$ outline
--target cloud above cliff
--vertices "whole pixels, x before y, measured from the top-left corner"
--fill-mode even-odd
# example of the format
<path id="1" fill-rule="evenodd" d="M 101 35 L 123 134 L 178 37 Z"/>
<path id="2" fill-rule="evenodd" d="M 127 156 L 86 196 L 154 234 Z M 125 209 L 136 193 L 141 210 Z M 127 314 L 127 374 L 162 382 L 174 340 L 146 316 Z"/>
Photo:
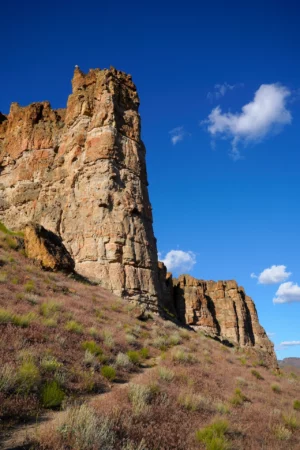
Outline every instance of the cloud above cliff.
<path id="1" fill-rule="evenodd" d="M 273 303 L 278 304 L 300 302 L 300 287 L 297 283 L 289 282 L 285 282 L 280 285 L 273 299 Z"/>
<path id="2" fill-rule="evenodd" d="M 296 346 L 300 346 L 300 341 L 284 341 L 280 343 L 280 346 L 283 347 Z"/>
<path id="3" fill-rule="evenodd" d="M 238 87 L 243 87 L 243 83 L 240 83 L 231 85 L 226 82 L 225 82 L 221 84 L 215 84 L 214 89 L 212 92 L 208 92 L 207 97 L 208 100 L 212 101 L 217 100 L 225 96 L 225 95 L 228 91 L 232 91 L 234 89 Z"/>
<path id="4" fill-rule="evenodd" d="M 258 276 L 253 273 L 251 274 L 251 278 L 257 278 L 259 284 L 275 284 L 280 283 L 288 279 L 292 273 L 286 271 L 286 266 L 282 265 L 274 265 L 269 268 L 264 269 Z"/>
<path id="5" fill-rule="evenodd" d="M 173 272 L 182 273 L 191 270 L 196 263 L 196 255 L 191 251 L 186 252 L 181 250 L 172 250 L 167 253 L 165 257 L 162 261 L 167 267 L 168 271 Z"/>
<path id="6" fill-rule="evenodd" d="M 186 132 L 183 126 L 180 126 L 175 128 L 170 131 L 169 132 L 172 144 L 175 145 L 179 142 L 183 140 L 189 133 Z"/>
<path id="7" fill-rule="evenodd" d="M 290 112 L 286 106 L 287 100 L 291 93 L 288 88 L 277 83 L 278 84 L 262 84 L 255 93 L 253 100 L 241 108 L 241 112 L 233 113 L 229 112 L 223 113 L 219 105 L 213 109 L 206 120 L 201 122 L 207 126 L 207 130 L 213 139 L 220 138 L 231 139 L 231 156 L 235 161 L 241 158 L 239 146 L 260 142 L 272 133 L 277 133 L 282 129 L 284 125 L 291 123 L 292 117 Z"/>

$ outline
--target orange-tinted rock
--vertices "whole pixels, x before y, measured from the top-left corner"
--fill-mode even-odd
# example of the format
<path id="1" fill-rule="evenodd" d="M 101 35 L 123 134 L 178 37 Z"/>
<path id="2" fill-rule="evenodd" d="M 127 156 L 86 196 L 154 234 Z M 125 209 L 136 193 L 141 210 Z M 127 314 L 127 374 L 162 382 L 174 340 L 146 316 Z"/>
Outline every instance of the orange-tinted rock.
<path id="1" fill-rule="evenodd" d="M 242 347 L 253 347 L 266 353 L 268 357 L 275 361 L 275 357 L 273 345 L 267 336 L 263 328 L 259 323 L 256 308 L 251 298 L 245 294 L 244 289 L 238 286 L 234 280 L 213 282 L 215 281 L 210 281 L 198 280 L 188 275 L 182 275 L 176 280 L 174 280 L 174 298 L 175 306 L 179 319 L 183 322 L 194 327 L 198 327 L 213 336 L 218 336 Z"/>
<path id="2" fill-rule="evenodd" d="M 100 283 L 104 287 L 119 295 L 151 304 L 157 304 L 159 293 L 156 241 L 154 237 L 152 225 L 152 211 L 148 196 L 144 146 L 140 136 L 139 97 L 130 76 L 112 68 L 108 70 L 95 69 L 86 74 L 76 67 L 72 83 L 73 91 L 69 97 L 66 110 L 52 110 L 49 102 L 35 103 L 26 107 L 13 103 L 8 116 L 0 115 L 0 182 L 3 188 L 0 192 L 0 218 L 10 229 L 23 229 L 27 223 L 33 221 L 60 236 L 76 264 L 76 271 Z"/>

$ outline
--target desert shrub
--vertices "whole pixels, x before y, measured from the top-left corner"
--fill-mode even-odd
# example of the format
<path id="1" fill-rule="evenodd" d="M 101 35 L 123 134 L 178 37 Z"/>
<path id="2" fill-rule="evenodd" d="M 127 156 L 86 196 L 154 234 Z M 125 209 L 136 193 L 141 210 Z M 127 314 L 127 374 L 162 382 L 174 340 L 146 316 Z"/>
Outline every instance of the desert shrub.
<path id="1" fill-rule="evenodd" d="M 93 354 L 88 350 L 86 350 L 84 356 L 84 361 L 83 359 L 84 364 L 88 366 L 92 365 L 95 361 L 95 355 Z"/>
<path id="2" fill-rule="evenodd" d="M 272 385 L 271 383 L 271 388 L 273 392 L 277 393 L 281 393 L 281 389 L 280 385 L 276 384 L 278 383 L 273 383 Z"/>
<path id="3" fill-rule="evenodd" d="M 102 333 L 105 346 L 109 348 L 113 348 L 115 346 L 115 342 L 113 338 L 112 333 L 106 330 L 104 330 L 103 333 Z"/>
<path id="4" fill-rule="evenodd" d="M 8 364 L 6 364 L 0 367 L 0 392 L 8 393 L 11 391 L 13 391 L 16 385 L 17 381 L 17 376 L 16 371 L 14 367 Z"/>
<path id="5" fill-rule="evenodd" d="M 61 310 L 61 305 L 57 303 L 53 302 L 45 302 L 47 303 L 42 303 L 40 306 L 40 312 L 43 316 L 48 318 L 57 312 Z"/>
<path id="6" fill-rule="evenodd" d="M 112 381 L 116 378 L 116 370 L 111 366 L 103 366 L 101 369 L 101 373 L 107 380 Z"/>
<path id="7" fill-rule="evenodd" d="M 179 333 L 180 333 L 181 338 L 185 339 L 186 340 L 190 340 L 191 336 L 191 332 L 185 329 L 180 329 Z"/>
<path id="8" fill-rule="evenodd" d="M 38 387 L 40 382 L 40 374 L 38 368 L 32 360 L 25 360 L 20 367 L 17 374 L 18 385 L 20 392 L 24 393 L 28 393 Z"/>
<path id="9" fill-rule="evenodd" d="M 279 440 L 285 441 L 290 439 L 292 435 L 292 432 L 282 425 L 277 425 L 274 429 L 274 433 L 275 437 Z"/>
<path id="10" fill-rule="evenodd" d="M 144 348 L 140 349 L 139 353 L 142 359 L 148 359 L 149 357 L 149 349 L 145 347 L 142 347 Z"/>
<path id="11" fill-rule="evenodd" d="M 247 363 L 247 359 L 245 357 L 241 357 L 239 358 L 238 358 L 242 365 L 246 365 Z"/>
<path id="12" fill-rule="evenodd" d="M 11 323 L 12 321 L 13 314 L 7 310 L 2 308 L 0 308 L 0 324 L 4 324 Z"/>
<path id="13" fill-rule="evenodd" d="M 283 414 L 283 419 L 284 423 L 286 426 L 287 427 L 293 431 L 294 431 L 299 428 L 299 424 L 296 416 L 292 413 L 286 413 L 288 414 Z"/>
<path id="14" fill-rule="evenodd" d="M 91 392 L 95 389 L 95 374 L 93 369 L 91 369 L 87 371 L 82 371 L 80 372 L 80 376 L 82 380 L 83 386 L 84 391 Z"/>
<path id="15" fill-rule="evenodd" d="M 230 410 L 229 406 L 224 403 L 220 402 L 216 404 L 216 410 L 221 414 L 227 414 L 231 411 Z"/>
<path id="16" fill-rule="evenodd" d="M 300 411 L 300 402 L 299 400 L 295 400 L 293 404 L 293 408 L 298 411 Z"/>
<path id="17" fill-rule="evenodd" d="M 42 358 L 40 365 L 45 371 L 50 372 L 54 372 L 62 366 L 62 363 L 58 362 L 56 358 L 54 356 L 48 355 Z"/>
<path id="18" fill-rule="evenodd" d="M 83 329 L 82 325 L 78 323 L 74 320 L 71 320 L 67 322 L 65 328 L 67 331 L 74 332 L 74 333 L 81 334 Z"/>
<path id="19" fill-rule="evenodd" d="M 61 389 L 56 381 L 51 381 L 53 382 L 48 383 L 43 387 L 41 397 L 42 405 L 46 408 L 55 408 L 61 405 L 65 397 L 65 393 Z"/>
<path id="20" fill-rule="evenodd" d="M 20 315 L 16 315 L 16 314 L 12 316 L 12 323 L 17 326 L 24 328 L 29 326 L 29 325 L 35 317 L 36 316 L 32 313 L 27 313 L 29 314 Z"/>
<path id="21" fill-rule="evenodd" d="M 93 448 L 107 450 L 114 450 L 115 435 L 113 429 L 113 421 L 108 417 L 100 416 L 96 415 L 93 409 L 84 404 L 83 405 L 75 407 L 69 410 L 65 418 L 58 428 L 58 432 L 61 438 L 66 445 L 71 448 L 76 448 L 82 450 L 89 450 Z"/>
<path id="22" fill-rule="evenodd" d="M 172 354 L 172 358 L 174 362 L 177 362 L 183 364 L 192 364 L 196 362 L 196 358 L 190 353 L 182 349 L 178 349 Z"/>
<path id="23" fill-rule="evenodd" d="M 22 298 L 27 301 L 30 305 L 37 305 L 39 302 L 39 296 L 35 294 L 31 293 L 32 294 L 28 293 L 30 294 L 23 294 L 23 296 Z"/>
<path id="24" fill-rule="evenodd" d="M 236 390 L 235 388 L 234 396 L 230 399 L 230 403 L 234 406 L 239 406 L 243 404 L 247 399 L 247 397 L 243 394 L 241 390 L 237 388 Z"/>
<path id="25" fill-rule="evenodd" d="M 243 377 L 236 377 L 237 384 L 240 386 L 247 386 L 248 383 L 247 382 Z"/>
<path id="26" fill-rule="evenodd" d="M 115 365 L 120 368 L 128 369 L 132 368 L 133 365 L 128 355 L 123 353 L 119 352 L 116 358 Z"/>
<path id="27" fill-rule="evenodd" d="M 149 386 L 135 384 L 131 383 L 129 386 L 128 395 L 130 401 L 132 405 L 135 416 L 140 414 L 146 410 L 148 405 L 150 404 L 153 397 L 153 392 Z"/>
<path id="28" fill-rule="evenodd" d="M 163 351 L 165 351 L 168 347 L 168 340 L 167 336 L 158 336 L 153 339 L 152 344 L 154 347 L 159 349 Z"/>
<path id="29" fill-rule="evenodd" d="M 137 342 L 137 340 L 136 336 L 130 333 L 126 333 L 126 336 L 125 337 L 128 344 L 133 345 Z"/>
<path id="30" fill-rule="evenodd" d="M 197 411 L 203 408 L 205 409 L 208 407 L 208 403 L 206 399 L 205 399 L 201 396 L 192 392 L 184 392 L 179 395 L 178 399 L 178 403 L 182 406 L 189 411 Z"/>
<path id="31" fill-rule="evenodd" d="M 175 375 L 173 371 L 165 367 L 159 367 L 158 370 L 159 377 L 163 380 L 169 382 L 173 380 Z"/>
<path id="32" fill-rule="evenodd" d="M 34 286 L 34 282 L 33 280 L 29 280 L 25 283 L 24 287 L 25 291 L 29 293 L 34 291 L 35 285 Z"/>
<path id="33" fill-rule="evenodd" d="M 82 348 L 85 350 L 87 350 L 92 354 L 97 356 L 103 353 L 101 347 L 94 341 L 86 341 L 82 343 Z"/>
<path id="34" fill-rule="evenodd" d="M 207 450 L 228 450 L 230 447 L 229 443 L 226 437 L 226 433 L 228 432 L 229 425 L 227 421 L 223 420 L 216 420 L 216 421 L 202 429 L 196 432 L 196 439 L 205 445 Z"/>
<path id="35" fill-rule="evenodd" d="M 6 283 L 7 281 L 7 273 L 3 272 L 1 273 L 0 274 L 0 283 Z"/>
<path id="36" fill-rule="evenodd" d="M 253 369 L 252 368 L 251 373 L 254 377 L 255 375 L 255 378 L 259 380 L 263 380 L 264 378 L 262 376 L 257 370 Z"/>
<path id="37" fill-rule="evenodd" d="M 92 328 L 89 328 L 88 332 L 91 336 L 96 337 L 98 336 L 98 332 L 96 328 L 94 327 L 90 327 Z"/>
<path id="38" fill-rule="evenodd" d="M 44 325 L 51 328 L 55 328 L 57 325 L 57 320 L 54 318 L 46 318 L 48 319 L 44 319 L 43 322 Z"/>
<path id="39" fill-rule="evenodd" d="M 182 340 L 182 338 L 178 332 L 171 334 L 168 339 L 168 341 L 169 345 L 174 346 L 181 344 Z"/>
<path id="40" fill-rule="evenodd" d="M 135 365 L 139 365 L 140 361 L 140 355 L 138 351 L 130 350 L 126 353 L 131 363 L 133 363 Z"/>

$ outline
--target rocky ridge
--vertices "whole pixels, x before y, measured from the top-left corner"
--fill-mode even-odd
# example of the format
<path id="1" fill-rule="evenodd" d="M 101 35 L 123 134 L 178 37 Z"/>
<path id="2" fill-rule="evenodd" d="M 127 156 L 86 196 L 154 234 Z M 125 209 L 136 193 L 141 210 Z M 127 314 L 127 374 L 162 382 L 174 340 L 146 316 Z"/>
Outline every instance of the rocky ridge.
<path id="1" fill-rule="evenodd" d="M 7 116 L 0 113 L 0 219 L 8 228 L 25 231 L 25 237 L 33 237 L 33 244 L 27 239 L 28 254 L 50 268 L 60 267 L 53 257 L 59 255 L 63 258 L 65 266 L 98 283 L 115 294 L 145 304 L 153 309 L 163 309 L 184 323 L 241 346 L 258 348 L 275 359 L 273 346 L 259 323 L 254 303 L 234 281 L 206 281 L 183 275 L 176 280 L 157 259 L 157 251 L 152 222 L 152 210 L 148 195 L 145 156 L 145 148 L 140 136 L 139 96 L 130 76 L 113 68 L 91 70 L 86 74 L 76 67 L 72 83 L 72 93 L 69 97 L 66 109 L 53 110 L 49 102 L 34 103 L 26 107 L 13 103 Z M 40 234 L 41 230 L 57 235 L 63 247 L 49 253 Z M 28 227 L 28 223 L 35 223 L 43 228 Z M 69 258 L 74 259 L 74 266 Z"/>

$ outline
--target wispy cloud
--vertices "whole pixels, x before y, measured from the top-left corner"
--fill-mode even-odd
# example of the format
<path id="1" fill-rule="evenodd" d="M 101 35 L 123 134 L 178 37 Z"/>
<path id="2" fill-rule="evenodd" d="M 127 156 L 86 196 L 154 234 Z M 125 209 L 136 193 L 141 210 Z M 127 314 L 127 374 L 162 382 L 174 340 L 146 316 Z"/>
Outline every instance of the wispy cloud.
<path id="1" fill-rule="evenodd" d="M 184 272 L 191 270 L 196 263 L 196 256 L 194 252 L 190 251 L 185 252 L 181 250 L 172 250 L 167 253 L 165 257 L 162 261 L 166 266 L 169 271 L 174 271 L 183 273 Z"/>
<path id="2" fill-rule="evenodd" d="M 280 343 L 280 347 L 298 346 L 300 346 L 300 341 L 284 341 Z"/>
<path id="3" fill-rule="evenodd" d="M 214 89 L 212 92 L 208 92 L 207 97 L 208 100 L 212 101 L 217 100 L 225 96 L 225 95 L 228 91 L 232 91 L 234 89 L 238 87 L 242 87 L 244 86 L 243 83 L 240 83 L 231 85 L 226 82 L 225 82 L 221 84 L 215 84 Z"/>
<path id="4" fill-rule="evenodd" d="M 286 266 L 282 265 L 274 265 L 269 268 L 264 269 L 258 276 L 253 273 L 250 274 L 251 278 L 257 278 L 259 284 L 275 284 L 280 283 L 288 279 L 292 273 L 286 271 Z"/>
<path id="5" fill-rule="evenodd" d="M 179 126 L 169 131 L 169 133 L 171 137 L 171 141 L 173 145 L 175 145 L 179 142 L 183 140 L 189 133 L 186 132 L 183 126 Z"/>
<path id="6" fill-rule="evenodd" d="M 253 101 L 243 106 L 240 112 L 234 114 L 230 112 L 223 113 L 219 105 L 213 109 L 206 120 L 200 123 L 207 125 L 207 130 L 213 138 L 221 137 L 222 138 L 227 138 L 231 140 L 231 150 L 230 154 L 233 159 L 237 160 L 241 158 L 239 147 L 240 144 L 246 145 L 249 143 L 259 142 L 265 138 L 271 133 L 280 131 L 284 125 L 291 123 L 292 119 L 291 113 L 286 107 L 287 100 L 291 93 L 288 88 L 279 84 L 262 84 L 255 93 Z"/>
<path id="7" fill-rule="evenodd" d="M 267 332 L 267 336 L 270 338 L 275 336 L 275 333 L 273 332 Z"/>
<path id="8" fill-rule="evenodd" d="M 297 283 L 289 282 L 285 282 L 280 285 L 273 299 L 273 303 L 279 304 L 296 302 L 300 302 L 300 287 Z"/>

